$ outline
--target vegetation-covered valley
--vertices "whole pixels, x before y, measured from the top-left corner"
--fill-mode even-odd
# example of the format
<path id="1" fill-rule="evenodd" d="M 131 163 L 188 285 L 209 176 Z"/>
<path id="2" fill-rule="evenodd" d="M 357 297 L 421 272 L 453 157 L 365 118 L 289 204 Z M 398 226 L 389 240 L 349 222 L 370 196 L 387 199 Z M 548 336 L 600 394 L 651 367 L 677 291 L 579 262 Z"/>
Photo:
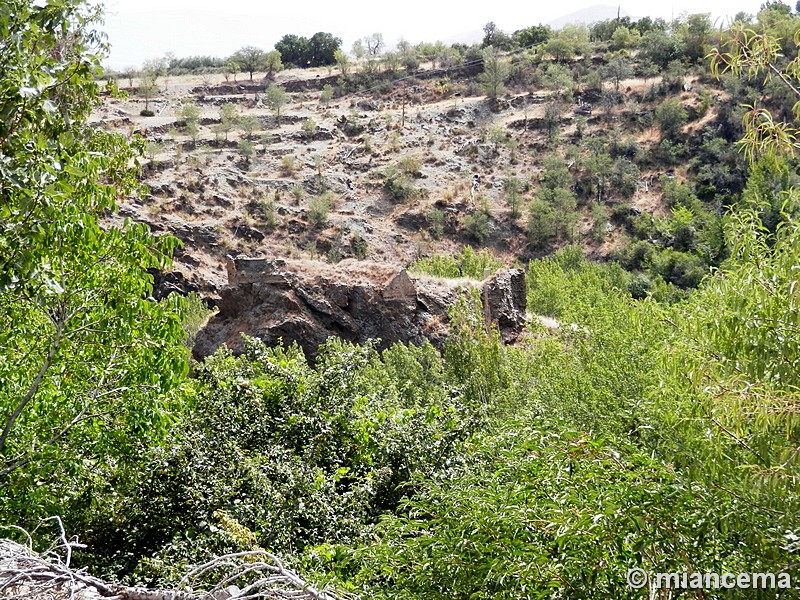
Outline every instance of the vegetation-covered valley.
<path id="1" fill-rule="evenodd" d="M 44 554 L 56 541 L 74 565 L 108 582 L 186 592 L 188 599 L 229 583 L 219 568 L 200 571 L 189 589 L 185 575 L 212 558 L 238 553 L 244 573 L 224 598 L 291 597 L 291 592 L 246 591 L 260 577 L 254 552 L 267 551 L 320 592 L 362 598 L 794 598 L 800 581 L 800 422 L 800 295 L 796 142 L 800 15 L 777 1 L 716 30 L 705 15 L 685 15 L 674 21 L 618 19 L 553 31 L 539 24 L 507 35 L 488 23 L 481 45 L 401 44 L 387 52 L 379 35 L 367 36 L 347 54 L 333 35 L 285 36 L 272 52 L 246 47 L 227 59 L 170 57 L 121 73 L 102 71 L 96 12 L 77 0 L 11 1 L 0 10 L 0 535 Z M 505 344 L 474 289 L 448 306 L 449 336 L 443 345 L 346 341 L 332 336 L 310 360 L 297 344 L 269 345 L 251 336 L 239 355 L 223 348 L 201 361 L 191 358 L 195 337 L 219 302 L 226 256 L 239 255 L 317 260 L 318 270 L 343 260 L 391 263 L 432 278 L 478 280 L 511 265 L 524 268 L 529 322 L 515 344 Z M 767 589 L 630 585 L 632 568 L 651 573 L 772 573 L 776 584 Z M 38 581 L 34 572 L 11 576 L 0 556 L 0 595 Z"/>

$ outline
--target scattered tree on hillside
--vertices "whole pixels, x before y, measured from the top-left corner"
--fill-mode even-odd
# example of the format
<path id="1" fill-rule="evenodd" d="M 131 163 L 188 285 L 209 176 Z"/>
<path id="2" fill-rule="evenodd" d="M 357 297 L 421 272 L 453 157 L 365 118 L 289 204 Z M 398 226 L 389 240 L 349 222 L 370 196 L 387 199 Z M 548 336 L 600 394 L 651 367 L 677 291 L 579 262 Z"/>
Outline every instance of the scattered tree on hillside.
<path id="1" fill-rule="evenodd" d="M 372 58 L 377 58 L 382 51 L 385 45 L 382 33 L 374 33 L 363 38 L 363 42 L 366 49 L 366 56 Z"/>
<path id="2" fill-rule="evenodd" d="M 680 98 L 669 98 L 660 104 L 656 109 L 654 115 L 655 121 L 658 125 L 664 138 L 669 139 L 675 139 L 683 126 L 687 123 L 688 114 L 681 101 Z"/>
<path id="3" fill-rule="evenodd" d="M 305 37 L 292 34 L 285 34 L 275 45 L 275 49 L 280 53 L 282 60 L 285 64 L 303 68 L 308 66 L 310 51 L 309 40 Z"/>
<path id="4" fill-rule="evenodd" d="M 345 52 L 339 49 L 334 52 L 334 59 L 339 69 L 342 76 L 346 78 L 349 73 L 350 65 L 350 58 Z"/>
<path id="5" fill-rule="evenodd" d="M 483 51 L 483 56 L 484 70 L 479 79 L 485 94 L 490 101 L 495 102 L 505 91 L 504 83 L 510 73 L 508 61 L 497 48 L 489 47 Z"/>
<path id="6" fill-rule="evenodd" d="M 268 107 L 275 113 L 278 124 L 280 124 L 280 118 L 282 109 L 287 101 L 287 94 L 284 88 L 273 84 L 272 84 L 267 87 L 264 100 Z"/>
<path id="7" fill-rule="evenodd" d="M 545 47 L 547 52 L 553 56 L 555 60 L 563 62 L 573 58 L 576 55 L 584 55 L 588 53 L 590 48 L 589 41 L 589 32 L 585 25 L 567 25 L 552 36 L 547 43 Z"/>
<path id="8" fill-rule="evenodd" d="M 258 47 L 252 46 L 244 46 L 232 55 L 231 59 L 239 65 L 242 70 L 248 73 L 251 81 L 255 72 L 264 69 L 266 57 L 266 52 Z"/>
<path id="9" fill-rule="evenodd" d="M 220 123 L 219 126 L 220 131 L 224 132 L 226 141 L 227 141 L 229 132 L 235 128 L 238 123 L 240 117 L 239 112 L 235 104 L 227 102 L 219 106 Z"/>
<path id="10" fill-rule="evenodd" d="M 511 50 L 512 42 L 510 37 L 502 31 L 498 29 L 494 22 L 489 22 L 483 27 L 484 35 L 481 46 L 484 48 L 491 47 L 501 50 Z"/>
<path id="11" fill-rule="evenodd" d="M 276 49 L 265 54 L 263 62 L 263 67 L 266 72 L 266 77 L 270 79 L 278 72 L 283 69 L 283 64 L 281 60 L 281 54 Z"/>
<path id="12" fill-rule="evenodd" d="M 127 79 L 129 88 L 133 88 L 133 78 L 136 76 L 137 72 L 136 68 L 132 66 L 128 66 L 120 71 L 120 76 Z"/>
<path id="13" fill-rule="evenodd" d="M 227 82 L 229 77 L 232 77 L 235 83 L 237 74 L 242 70 L 239 64 L 236 60 L 231 59 L 226 61 L 223 70 L 223 74 Z"/>
<path id="14" fill-rule="evenodd" d="M 633 68 L 629 59 L 623 56 L 616 56 L 607 63 L 604 69 L 604 74 L 608 80 L 613 83 L 615 91 L 619 91 L 621 81 L 630 77 L 633 75 Z"/>
<path id="15" fill-rule="evenodd" d="M 547 25 L 538 25 L 515 31 L 511 37 L 513 43 L 518 47 L 523 48 L 527 48 L 546 43 L 552 35 L 552 29 Z"/>
<path id="16" fill-rule="evenodd" d="M 160 93 L 160 90 L 157 81 L 164 71 L 164 64 L 160 59 L 151 60 L 145 61 L 140 77 L 140 85 L 137 90 L 138 94 L 145 99 L 145 105 L 144 114 L 150 116 L 150 101 Z"/>
<path id="17" fill-rule="evenodd" d="M 639 32 L 634 29 L 632 30 L 624 26 L 620 26 L 615 29 L 610 41 L 609 47 L 613 50 L 624 50 L 634 48 L 639 43 L 641 36 Z"/>
<path id="18" fill-rule="evenodd" d="M 284 35 L 274 48 L 279 51 L 284 63 L 303 68 L 310 67 L 329 66 L 336 63 L 335 54 L 341 47 L 341 39 L 336 37 L 329 33 L 317 32 L 309 39 L 304 37 L 291 34 Z"/>

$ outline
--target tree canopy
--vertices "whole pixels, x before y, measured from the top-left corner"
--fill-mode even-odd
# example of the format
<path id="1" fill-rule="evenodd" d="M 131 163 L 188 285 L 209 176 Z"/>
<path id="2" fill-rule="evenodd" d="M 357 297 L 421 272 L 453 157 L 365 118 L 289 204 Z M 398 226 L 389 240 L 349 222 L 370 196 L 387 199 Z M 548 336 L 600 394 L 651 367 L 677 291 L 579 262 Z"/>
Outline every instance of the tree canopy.
<path id="1" fill-rule="evenodd" d="M 124 457 L 159 431 L 166 422 L 166 393 L 183 378 L 186 352 L 180 348 L 181 327 L 175 308 L 150 300 L 152 280 L 146 269 L 165 265 L 178 240 L 167 236 L 155 238 L 146 226 L 116 219 L 112 223 L 102 218 L 116 208 L 119 199 L 139 192 L 133 164 L 141 151 L 122 136 L 88 125 L 89 113 L 97 101 L 99 60 L 104 48 L 95 28 L 99 14 L 76 0 L 56 0 L 41 6 L 20 0 L 10 0 L 0 11 L 0 38 L 14 41 L 0 46 L 0 273 L 0 512 L 14 509 L 21 518 L 46 514 L 49 503 L 61 495 L 82 493 L 68 484 L 78 472 L 89 482 L 103 463 Z"/>
<path id="2" fill-rule="evenodd" d="M 303 68 L 310 67 L 328 66 L 336 64 L 336 53 L 340 50 L 342 41 L 328 32 L 317 32 L 309 39 L 302 36 L 291 34 L 284 35 L 275 45 L 275 49 L 279 52 L 284 63 Z"/>

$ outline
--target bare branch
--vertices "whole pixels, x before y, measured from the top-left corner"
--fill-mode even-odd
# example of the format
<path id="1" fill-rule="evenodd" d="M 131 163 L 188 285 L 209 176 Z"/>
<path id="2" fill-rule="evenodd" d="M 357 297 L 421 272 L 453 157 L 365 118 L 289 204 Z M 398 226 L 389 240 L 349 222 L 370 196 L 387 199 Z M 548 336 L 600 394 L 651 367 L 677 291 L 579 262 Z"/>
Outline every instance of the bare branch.
<path id="1" fill-rule="evenodd" d="M 260 600 L 266 598 L 281 600 L 358 600 L 357 596 L 315 588 L 283 565 L 277 556 L 262 550 L 242 552 L 217 557 L 193 569 L 183 577 L 175 590 L 153 590 L 106 583 L 81 571 L 74 571 L 68 567 L 72 548 L 81 547 L 76 538 L 69 541 L 59 518 L 51 516 L 60 526 L 60 547 L 65 559 L 56 551 L 38 555 L 29 548 L 10 540 L 0 539 L 0 595 L 19 599 L 40 596 L 46 591 L 52 596 L 79 598 L 83 600 Z M 218 583 L 206 585 L 200 578 L 213 581 Z M 238 580 L 242 587 L 235 585 Z"/>

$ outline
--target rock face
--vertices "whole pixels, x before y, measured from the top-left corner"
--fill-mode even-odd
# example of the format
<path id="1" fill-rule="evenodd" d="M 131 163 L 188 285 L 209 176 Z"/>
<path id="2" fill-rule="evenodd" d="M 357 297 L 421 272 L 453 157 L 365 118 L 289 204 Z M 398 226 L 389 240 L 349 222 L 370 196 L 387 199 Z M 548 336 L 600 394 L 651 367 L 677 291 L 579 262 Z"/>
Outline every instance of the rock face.
<path id="1" fill-rule="evenodd" d="M 344 261 L 336 265 L 319 262 L 282 259 L 235 258 L 228 261 L 229 284 L 222 290 L 219 311 L 197 335 L 194 351 L 195 358 L 203 358 L 225 344 L 235 352 L 243 351 L 242 333 L 262 339 L 268 344 L 297 342 L 309 357 L 315 357 L 319 345 L 333 335 L 356 343 L 378 338 L 382 348 L 398 341 L 420 344 L 427 339 L 440 348 L 448 334 L 447 309 L 464 289 L 479 288 L 481 295 L 485 319 L 496 324 L 505 342 L 517 339 L 525 324 L 526 293 L 524 273 L 517 269 L 500 271 L 482 282 L 470 280 L 446 280 L 411 275 L 401 267 L 364 261 Z"/>

